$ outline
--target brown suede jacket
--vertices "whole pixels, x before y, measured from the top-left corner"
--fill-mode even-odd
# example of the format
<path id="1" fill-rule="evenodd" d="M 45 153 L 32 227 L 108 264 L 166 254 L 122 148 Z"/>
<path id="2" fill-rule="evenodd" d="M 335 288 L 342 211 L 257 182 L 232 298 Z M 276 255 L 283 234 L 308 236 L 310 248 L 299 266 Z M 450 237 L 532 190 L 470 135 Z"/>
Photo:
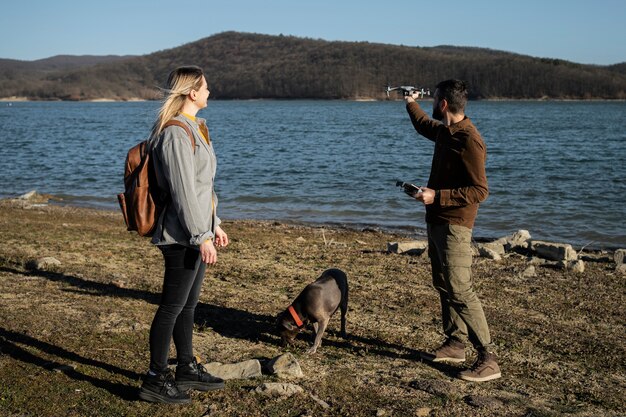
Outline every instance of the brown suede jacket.
<path id="1" fill-rule="evenodd" d="M 427 187 L 438 191 L 439 196 L 434 203 L 426 206 L 426 222 L 436 224 L 453 224 L 473 228 L 479 204 L 488 197 L 488 186 L 485 169 L 486 155 L 486 147 L 478 131 L 468 117 L 452 126 L 447 126 L 437 121 L 429 118 L 416 102 L 408 103 L 406 107 L 414 127 L 418 133 L 435 142 L 431 171 Z"/>

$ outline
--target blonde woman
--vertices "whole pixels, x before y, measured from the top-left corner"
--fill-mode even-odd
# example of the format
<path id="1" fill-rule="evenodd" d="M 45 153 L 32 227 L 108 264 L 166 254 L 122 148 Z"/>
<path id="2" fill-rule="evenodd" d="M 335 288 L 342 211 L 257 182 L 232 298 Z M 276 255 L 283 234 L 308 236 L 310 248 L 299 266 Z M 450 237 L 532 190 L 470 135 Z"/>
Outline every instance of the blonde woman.
<path id="1" fill-rule="evenodd" d="M 192 346 L 194 315 L 207 265 L 215 264 L 217 260 L 216 247 L 226 247 L 229 242 L 227 234 L 219 227 L 220 221 L 216 214 L 217 200 L 213 185 L 216 168 L 216 159 L 205 121 L 195 115 L 206 106 L 210 92 L 202 69 L 194 66 L 178 68 L 170 73 L 167 83 L 166 97 L 154 126 L 151 139 L 152 155 L 159 187 L 170 195 L 169 203 L 159 219 L 152 241 L 161 251 L 164 257 L 165 269 L 161 300 L 150 330 L 150 367 L 139 393 L 140 398 L 147 401 L 173 403 L 187 403 L 191 401 L 186 391 L 190 389 L 205 391 L 224 388 L 224 381 L 210 375 L 196 362 Z M 177 363 L 175 376 L 168 368 L 168 355 L 172 338 L 176 347 Z M 183 127 L 174 125 L 163 127 L 170 119 L 184 123 L 193 134 L 194 142 Z"/>

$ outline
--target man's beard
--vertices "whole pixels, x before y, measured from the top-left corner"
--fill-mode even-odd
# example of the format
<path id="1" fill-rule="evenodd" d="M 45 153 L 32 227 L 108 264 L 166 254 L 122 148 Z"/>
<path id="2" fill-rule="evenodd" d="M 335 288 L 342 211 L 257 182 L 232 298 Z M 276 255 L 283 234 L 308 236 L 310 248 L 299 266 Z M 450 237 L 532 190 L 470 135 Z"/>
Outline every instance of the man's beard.
<path id="1" fill-rule="evenodd" d="M 437 105 L 433 109 L 432 115 L 433 119 L 440 121 L 443 119 L 443 114 Z"/>

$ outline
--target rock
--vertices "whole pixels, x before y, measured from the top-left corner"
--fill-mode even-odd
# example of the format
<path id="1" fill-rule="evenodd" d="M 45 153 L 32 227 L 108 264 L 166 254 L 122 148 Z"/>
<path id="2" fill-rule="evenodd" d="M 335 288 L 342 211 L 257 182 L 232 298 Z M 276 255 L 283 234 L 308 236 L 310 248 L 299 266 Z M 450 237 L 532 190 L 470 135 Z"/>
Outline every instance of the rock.
<path id="1" fill-rule="evenodd" d="M 500 243 L 496 242 L 489 242 L 485 243 L 481 243 L 477 245 L 479 249 L 484 248 L 488 249 L 499 255 L 503 255 L 506 253 L 504 245 Z"/>
<path id="2" fill-rule="evenodd" d="M 433 395 L 443 396 L 447 396 L 452 392 L 452 387 L 450 383 L 441 380 L 427 379 L 413 381 L 409 384 L 412 388 L 427 392 Z"/>
<path id="3" fill-rule="evenodd" d="M 287 353 L 274 358 L 267 364 L 269 372 L 276 375 L 281 378 L 300 378 L 305 377 L 298 362 L 292 353 Z"/>
<path id="4" fill-rule="evenodd" d="M 479 245 L 478 247 L 479 255 L 482 257 L 493 260 L 498 261 L 502 259 L 501 255 L 491 248 L 484 245 Z M 502 248 L 502 252 L 504 252 L 504 248 L 500 245 Z"/>
<path id="5" fill-rule="evenodd" d="M 626 249 L 619 249 L 615 251 L 614 256 L 614 260 L 617 265 L 620 265 L 625 263 L 626 255 Z"/>
<path id="6" fill-rule="evenodd" d="M 72 364 L 67 364 L 65 365 L 59 365 L 53 368 L 53 371 L 56 372 L 61 373 L 63 372 L 74 371 L 76 370 L 76 365 Z"/>
<path id="7" fill-rule="evenodd" d="M 534 265 L 543 265 L 547 263 L 548 262 L 544 259 L 536 257 L 531 257 L 529 261 L 528 260 L 529 264 Z"/>
<path id="8" fill-rule="evenodd" d="M 305 243 L 306 241 L 306 239 L 304 237 L 300 236 L 296 239 L 296 242 L 301 243 Z"/>
<path id="9" fill-rule="evenodd" d="M 416 408 L 414 415 L 417 417 L 426 417 L 430 416 L 434 409 L 426 407 L 422 407 L 417 409 Z"/>
<path id="10" fill-rule="evenodd" d="M 31 203 L 36 206 L 42 205 L 46 205 L 49 201 L 51 196 L 49 195 L 39 194 L 34 190 L 31 191 L 20 196 L 14 199 L 19 201 Z M 26 207 L 28 206 L 23 206 Z"/>
<path id="11" fill-rule="evenodd" d="M 53 257 L 45 257 L 35 260 L 31 260 L 27 262 L 26 267 L 31 270 L 42 270 L 44 271 L 53 269 L 56 267 L 61 265 L 60 261 Z"/>
<path id="12" fill-rule="evenodd" d="M 535 277 L 537 275 L 536 273 L 536 269 L 534 265 L 529 265 L 521 274 L 521 276 L 525 278 Z"/>
<path id="13" fill-rule="evenodd" d="M 616 272 L 620 274 L 626 275 L 626 264 L 621 264 L 616 266 Z"/>
<path id="14" fill-rule="evenodd" d="M 540 241 L 531 241 L 531 250 L 540 256 L 547 259 L 555 261 L 572 261 L 577 260 L 577 254 L 570 244 L 563 244 Z"/>
<path id="15" fill-rule="evenodd" d="M 584 273 L 585 270 L 585 266 L 584 261 L 580 260 L 576 260 L 578 261 L 568 261 L 566 265 L 566 269 L 573 271 L 571 272 L 580 273 Z"/>
<path id="16" fill-rule="evenodd" d="M 37 195 L 36 190 L 32 190 L 22 195 L 17 197 L 17 199 L 25 200 L 29 200 L 34 198 Z"/>
<path id="17" fill-rule="evenodd" d="M 258 387 L 253 391 L 259 394 L 270 397 L 289 397 L 295 394 L 302 393 L 305 391 L 299 386 L 294 384 L 284 383 L 264 383 Z"/>
<path id="18" fill-rule="evenodd" d="M 503 402 L 493 397 L 473 395 L 467 395 L 464 399 L 467 404 L 474 407 L 479 408 L 497 408 L 502 406 Z"/>
<path id="19" fill-rule="evenodd" d="M 316 396 L 312 394 L 309 394 L 312 399 L 319 405 L 324 409 L 326 409 L 330 408 L 330 405 Z"/>
<path id="20" fill-rule="evenodd" d="M 236 379 L 242 379 L 253 378 L 262 376 L 261 365 L 259 361 L 255 359 L 238 363 L 230 364 L 223 364 L 218 362 L 214 362 L 206 364 L 203 364 L 206 371 L 212 375 L 216 376 L 225 380 Z"/>
<path id="21" fill-rule="evenodd" d="M 384 409 L 378 409 L 376 413 L 376 416 L 379 417 L 383 417 L 387 415 L 387 411 Z"/>
<path id="22" fill-rule="evenodd" d="M 501 238 L 491 243 L 496 244 L 501 244 L 506 251 L 511 251 L 517 249 L 517 248 L 526 249 L 529 247 L 529 242 L 531 238 L 530 233 L 526 230 L 519 230 L 511 235 L 509 235 Z"/>
<path id="23" fill-rule="evenodd" d="M 428 246 L 428 241 L 408 241 L 406 242 L 389 242 L 387 245 L 387 252 L 390 253 L 402 254 L 405 253 L 413 255 L 420 255 L 425 252 Z"/>

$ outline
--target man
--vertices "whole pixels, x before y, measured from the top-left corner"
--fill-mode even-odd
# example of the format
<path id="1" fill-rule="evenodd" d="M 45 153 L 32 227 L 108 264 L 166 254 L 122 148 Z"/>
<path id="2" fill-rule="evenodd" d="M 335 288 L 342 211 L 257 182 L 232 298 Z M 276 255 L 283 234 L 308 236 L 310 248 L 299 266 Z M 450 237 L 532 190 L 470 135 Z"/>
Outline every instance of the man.
<path id="1" fill-rule="evenodd" d="M 458 80 L 447 80 L 438 84 L 434 94 L 433 112 L 431 120 L 415 101 L 416 93 L 405 98 L 407 111 L 417 132 L 435 143 L 432 165 L 427 187 L 420 187 L 421 191 L 410 195 L 425 204 L 428 241 L 428 252 L 431 260 L 433 284 L 440 294 L 445 342 L 432 353 L 422 353 L 422 358 L 427 361 L 460 363 L 465 361 L 465 343 L 468 339 L 478 352 L 477 361 L 468 369 L 460 373 L 459 377 L 464 380 L 478 382 L 493 380 L 501 377 L 495 354 L 491 353 L 492 343 L 487 322 L 479 299 L 473 289 L 471 270 L 472 257 L 471 246 L 472 230 L 480 202 L 488 197 L 488 185 L 485 171 L 486 147 L 479 133 L 465 113 L 467 90 L 465 83 Z"/>

